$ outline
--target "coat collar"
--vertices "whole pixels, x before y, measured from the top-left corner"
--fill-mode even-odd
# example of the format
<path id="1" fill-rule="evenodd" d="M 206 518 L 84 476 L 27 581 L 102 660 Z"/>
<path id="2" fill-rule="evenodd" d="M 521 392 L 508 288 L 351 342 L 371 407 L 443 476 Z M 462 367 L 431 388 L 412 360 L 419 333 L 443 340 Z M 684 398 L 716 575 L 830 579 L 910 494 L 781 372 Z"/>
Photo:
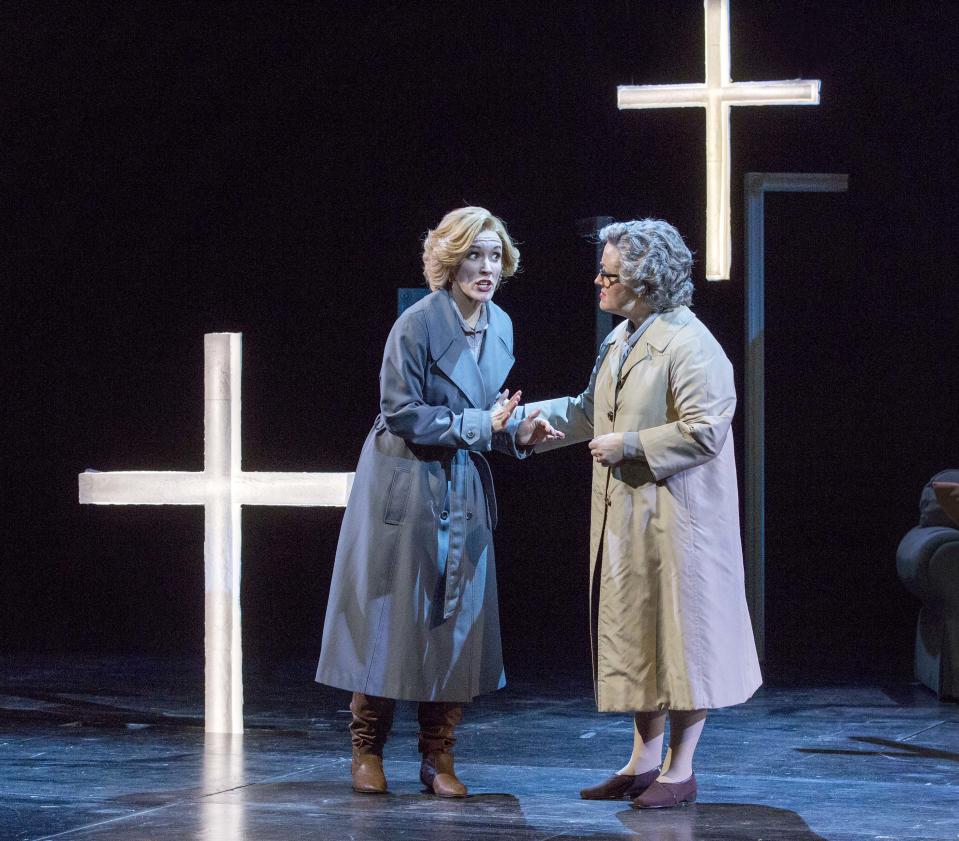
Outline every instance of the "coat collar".
<path id="1" fill-rule="evenodd" d="M 680 306 L 672 310 L 660 314 L 637 342 L 625 361 L 619 374 L 620 379 L 624 378 L 635 365 L 651 356 L 650 349 L 662 353 L 682 328 L 696 317 L 687 306 Z M 626 323 L 624 322 L 618 329 L 617 340 L 625 340 Z"/>
<path id="2" fill-rule="evenodd" d="M 659 352 L 663 352 L 678 332 L 683 327 L 696 317 L 687 306 L 680 306 L 672 310 L 660 314 L 637 344 L 645 342 L 651 347 Z"/>
<path id="3" fill-rule="evenodd" d="M 489 408 L 497 394 L 497 389 L 513 365 L 514 357 L 506 341 L 511 332 L 503 326 L 508 319 L 499 307 L 491 302 L 487 304 L 489 321 L 478 364 L 474 358 L 455 312 L 452 308 L 449 294 L 444 290 L 438 290 L 424 299 L 424 309 L 428 324 L 430 353 L 436 364 L 466 397 L 474 408 Z"/>

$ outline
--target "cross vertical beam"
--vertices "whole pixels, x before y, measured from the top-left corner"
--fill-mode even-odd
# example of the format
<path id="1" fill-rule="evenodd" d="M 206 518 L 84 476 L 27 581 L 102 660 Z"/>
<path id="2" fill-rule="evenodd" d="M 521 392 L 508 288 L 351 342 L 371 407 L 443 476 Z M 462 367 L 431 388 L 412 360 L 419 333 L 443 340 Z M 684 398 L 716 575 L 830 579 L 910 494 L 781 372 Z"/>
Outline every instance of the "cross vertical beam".
<path id="1" fill-rule="evenodd" d="M 243 700 L 240 595 L 241 571 L 241 514 L 239 502 L 234 502 L 232 476 L 241 472 L 241 343 L 239 334 L 219 334 L 204 336 L 204 470 L 208 484 L 204 535 L 205 603 L 205 705 L 208 731 L 216 733 L 242 733 Z"/>
<path id="2" fill-rule="evenodd" d="M 848 174 L 792 173 L 766 173 L 750 172 L 744 176 L 745 210 L 745 340 L 746 344 L 745 395 L 746 413 L 745 417 L 746 459 L 745 494 L 745 568 L 747 596 L 757 649 L 761 660 L 765 658 L 765 481 L 764 346 L 765 314 L 764 289 L 764 196 L 766 192 L 845 192 L 848 188 Z"/>

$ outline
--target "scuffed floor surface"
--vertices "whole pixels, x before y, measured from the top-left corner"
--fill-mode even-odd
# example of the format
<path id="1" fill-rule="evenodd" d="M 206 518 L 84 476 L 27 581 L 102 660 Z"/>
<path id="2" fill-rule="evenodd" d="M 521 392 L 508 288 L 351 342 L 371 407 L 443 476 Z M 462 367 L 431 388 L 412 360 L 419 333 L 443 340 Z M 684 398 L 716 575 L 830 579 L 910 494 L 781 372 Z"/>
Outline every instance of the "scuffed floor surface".
<path id="1" fill-rule="evenodd" d="M 633 811 L 627 802 L 584 802 L 577 797 L 579 788 L 602 780 L 624 762 L 632 743 L 629 716 L 595 713 L 587 673 L 554 674 L 516 683 L 467 707 L 457 746 L 457 768 L 471 795 L 463 801 L 444 801 L 424 792 L 419 782 L 414 705 L 400 704 L 385 763 L 391 793 L 382 796 L 354 795 L 349 786 L 348 694 L 312 684 L 312 661 L 287 662 L 267 672 L 248 669 L 245 736 L 205 737 L 202 727 L 202 663 L 180 659 L 75 659 L 0 657 L 0 839 L 208 839 L 218 841 L 318 839 L 369 841 L 437 841 L 621 839 L 648 841 L 914 839 L 959 839 L 959 705 L 938 703 L 932 694 L 915 684 L 871 686 L 839 681 L 765 686 L 749 704 L 710 715 L 698 756 L 699 801 L 692 806 L 656 812 Z"/>

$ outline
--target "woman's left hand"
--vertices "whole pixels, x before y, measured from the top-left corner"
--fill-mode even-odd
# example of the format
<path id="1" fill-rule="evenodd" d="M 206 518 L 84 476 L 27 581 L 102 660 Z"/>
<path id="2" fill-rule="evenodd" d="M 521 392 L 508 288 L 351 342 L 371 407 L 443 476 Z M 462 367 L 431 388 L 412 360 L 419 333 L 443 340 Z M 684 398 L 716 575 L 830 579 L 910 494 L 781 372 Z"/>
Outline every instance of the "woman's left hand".
<path id="1" fill-rule="evenodd" d="M 589 448 L 593 459 L 603 466 L 614 466 L 623 461 L 624 455 L 623 433 L 608 433 L 592 439 L 589 443 Z"/>
<path id="2" fill-rule="evenodd" d="M 545 418 L 538 417 L 541 411 L 537 409 L 530 413 L 518 426 L 516 436 L 516 442 L 519 446 L 531 447 L 548 440 L 560 440 L 565 438 L 565 434 L 551 426 Z"/>

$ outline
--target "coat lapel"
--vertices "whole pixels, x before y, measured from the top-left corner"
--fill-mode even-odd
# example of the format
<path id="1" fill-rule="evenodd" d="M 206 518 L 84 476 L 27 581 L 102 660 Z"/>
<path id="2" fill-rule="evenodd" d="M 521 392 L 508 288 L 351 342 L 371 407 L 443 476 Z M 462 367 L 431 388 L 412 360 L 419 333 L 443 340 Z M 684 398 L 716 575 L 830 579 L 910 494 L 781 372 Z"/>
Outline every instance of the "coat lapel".
<path id="1" fill-rule="evenodd" d="M 429 330 L 430 352 L 438 367 L 457 387 L 475 408 L 487 408 L 485 401 L 486 389 L 480 369 L 470 349 L 462 329 L 451 307 L 448 293 L 441 290 L 433 293 L 436 299 L 434 305 L 429 308 Z"/>
<path id="2" fill-rule="evenodd" d="M 508 342 L 509 330 L 504 330 L 500 323 L 503 314 L 491 302 L 488 306 L 489 323 L 483 343 L 479 361 L 479 367 L 486 391 L 484 408 L 489 408 L 492 404 L 514 363 L 514 356 Z"/>
<path id="3" fill-rule="evenodd" d="M 608 346 L 607 352 L 614 381 L 619 379 L 622 359 L 621 358 L 621 346 L 625 338 L 627 322 L 623 320 L 614 330 L 605 341 Z"/>

